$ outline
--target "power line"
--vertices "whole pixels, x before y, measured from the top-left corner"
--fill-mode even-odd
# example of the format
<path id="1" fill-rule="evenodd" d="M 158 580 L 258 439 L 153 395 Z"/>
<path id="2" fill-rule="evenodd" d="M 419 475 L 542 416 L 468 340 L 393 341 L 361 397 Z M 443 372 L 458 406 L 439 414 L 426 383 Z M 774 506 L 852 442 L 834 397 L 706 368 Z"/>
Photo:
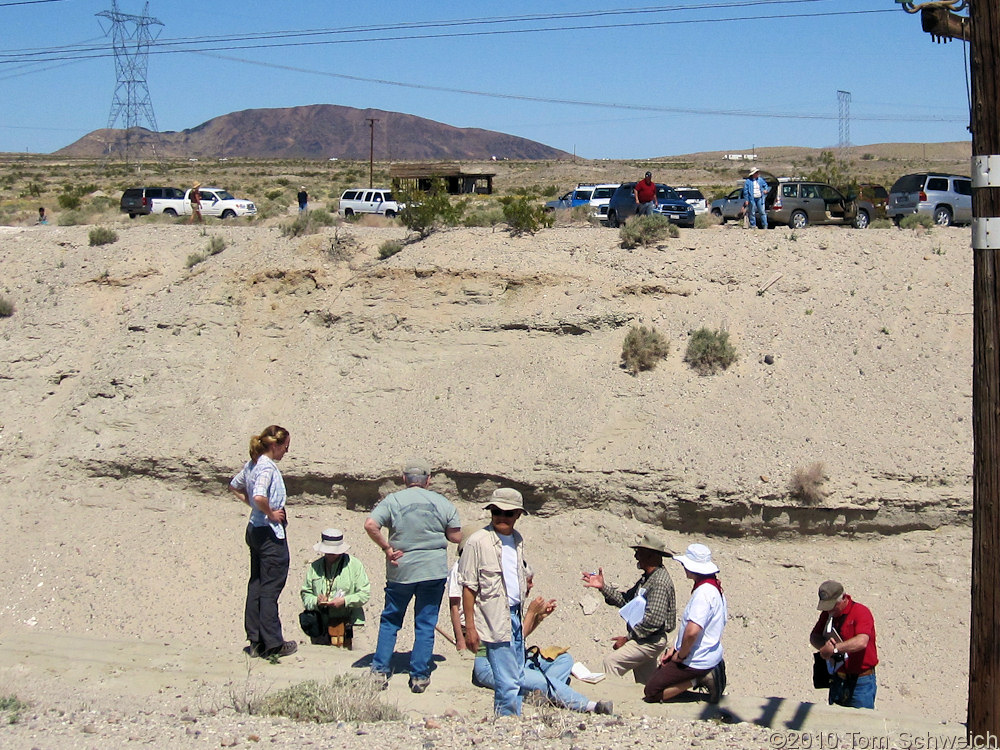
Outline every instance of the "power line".
<path id="1" fill-rule="evenodd" d="M 438 39 L 469 38 L 520 34 L 596 30 L 610 28 L 607 23 L 566 26 L 542 26 L 514 29 L 498 29 L 420 34 L 374 36 L 346 39 L 326 39 L 307 41 L 275 41 L 268 43 L 258 43 L 264 41 L 318 35 L 328 36 L 349 33 L 374 33 L 395 27 L 357 27 L 352 30 L 295 31 L 291 32 L 262 32 L 251 35 L 158 40 L 151 44 L 150 54 L 174 54 L 188 52 L 232 51 L 250 49 L 294 48 L 313 46 Z M 868 15 L 892 13 L 893 9 L 824 11 L 808 13 L 733 16 L 721 18 L 660 20 L 649 20 L 613 24 L 615 29 L 639 27 L 684 25 Z M 37 61 L 48 62 L 69 59 L 95 59 L 112 56 L 105 47 L 75 47 L 68 46 L 0 53 L 0 65 L 26 61 L 24 57 L 34 57 Z M 632 15 L 640 13 L 661 12 L 724 7 L 743 7 L 749 3 L 726 3 L 709 6 L 675 7 L 667 9 L 637 9 L 599 12 L 602 14 Z M 437 22 L 409 25 L 409 29 L 438 27 L 448 25 L 517 22 L 510 19 L 490 20 L 470 19 L 461 21 Z M 766 4 L 810 2 L 821 2 L 825 0 L 757 0 Z M 569 14 L 559 14 L 544 20 L 558 20 Z M 258 42 L 245 44 L 235 44 L 235 42 Z M 200 46 L 193 46 L 194 41 L 200 42 Z"/>

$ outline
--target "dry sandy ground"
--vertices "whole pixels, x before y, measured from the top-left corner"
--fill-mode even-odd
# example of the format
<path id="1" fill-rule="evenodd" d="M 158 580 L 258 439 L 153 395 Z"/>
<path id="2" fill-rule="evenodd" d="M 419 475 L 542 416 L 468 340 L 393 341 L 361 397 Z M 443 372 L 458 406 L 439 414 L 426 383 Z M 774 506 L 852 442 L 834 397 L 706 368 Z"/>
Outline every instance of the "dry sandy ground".
<path id="1" fill-rule="evenodd" d="M 834 576 L 874 611 L 879 635 L 879 716 L 952 723 L 964 719 L 968 648 L 971 305 L 968 231 L 843 230 L 829 227 L 752 233 L 730 226 L 684 233 L 658 248 L 623 252 L 609 229 L 565 226 L 520 239 L 490 229 L 449 230 L 380 263 L 376 247 L 403 229 L 350 227 L 291 241 L 272 228 L 212 223 L 206 231 L 226 238 L 226 251 L 188 270 L 184 258 L 208 244 L 197 227 L 123 224 L 117 244 L 91 249 L 84 228 L 31 228 L 0 231 L 0 291 L 18 310 L 0 324 L 0 456 L 7 506 L 0 613 L 0 690 L 32 702 L 18 724 L 0 729 L 0 744 L 13 747 L 218 746 L 221 742 L 358 745 L 357 727 L 318 729 L 235 715 L 225 707 L 228 692 L 247 683 L 240 618 L 246 571 L 245 513 L 223 490 L 252 433 L 272 421 L 292 429 L 293 443 L 282 467 L 290 488 L 292 572 L 281 602 L 288 637 L 294 637 L 299 585 L 322 527 L 343 526 L 373 580 L 369 622 L 377 624 L 384 570 L 360 526 L 372 501 L 392 488 L 400 460 L 421 452 L 440 468 L 433 485 L 457 501 L 465 522 L 485 519 L 478 503 L 499 483 L 522 487 L 533 514 L 520 523 L 541 594 L 558 598 L 560 608 L 538 633 L 538 642 L 564 645 L 595 670 L 610 636 L 621 631 L 615 612 L 579 586 L 579 570 L 602 566 L 610 579 L 628 586 L 636 574 L 627 544 L 651 529 L 676 548 L 707 539 L 722 569 L 731 618 L 725 636 L 731 700 L 776 696 L 793 704 L 813 700 L 808 642 L 818 583 Z M 626 722 L 592 719 L 582 730 L 542 714 L 515 726 L 477 723 L 489 713 L 489 694 L 468 684 L 469 661 L 439 638 L 440 665 L 427 695 L 411 696 L 398 676 L 387 695 L 416 718 L 456 713 L 440 731 L 422 723 L 379 729 L 371 740 L 423 742 L 425 747 L 536 743 L 598 747 L 647 742 L 652 732 L 666 744 L 767 747 L 768 733 L 750 726 L 692 726 L 678 709 L 640 704 L 636 686 L 609 680 L 581 691 L 614 699 Z M 363 666 L 373 635 L 349 658 L 309 645 L 280 665 L 253 664 L 250 679 L 264 687 Z M 699 378 L 681 360 L 688 330 L 726 325 L 741 356 L 727 373 Z M 616 363 L 627 326 L 641 322 L 661 329 L 674 343 L 669 357 L 654 370 L 632 379 Z M 827 465 L 826 497 L 807 506 L 786 491 L 792 470 L 815 460 Z M 687 598 L 682 576 L 672 569 L 681 605 Z"/>

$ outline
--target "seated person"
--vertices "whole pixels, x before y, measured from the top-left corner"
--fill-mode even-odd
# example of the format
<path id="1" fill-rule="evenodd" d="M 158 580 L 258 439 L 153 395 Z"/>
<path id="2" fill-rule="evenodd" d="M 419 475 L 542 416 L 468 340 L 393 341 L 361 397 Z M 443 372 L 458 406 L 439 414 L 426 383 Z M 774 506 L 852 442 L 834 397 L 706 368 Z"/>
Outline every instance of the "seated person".
<path id="1" fill-rule="evenodd" d="M 609 714 L 613 712 L 613 701 L 593 701 L 569 687 L 570 673 L 575 659 L 564 650 L 549 661 L 535 646 L 527 650 L 521 690 L 522 696 L 537 691 L 554 705 L 576 711 Z M 464 635 L 464 614 L 462 610 L 462 588 L 458 581 L 458 561 L 450 569 L 447 585 L 451 618 L 458 652 L 466 649 Z M 556 604 L 555 600 L 545 600 L 539 596 L 532 600 L 525 609 L 523 624 L 524 638 L 528 636 L 542 620 L 554 611 Z M 495 690 L 495 681 L 491 666 L 486 656 L 485 646 L 481 646 L 476 655 L 473 668 L 472 683 L 479 687 Z M 461 557 L 465 541 L 478 527 L 463 529 L 463 542 L 458 546 Z M 532 585 L 532 577 L 529 576 L 529 591 Z"/>
<path id="2" fill-rule="evenodd" d="M 318 635 L 307 632 L 313 644 L 341 646 L 350 650 L 353 645 L 353 631 L 355 627 L 363 626 L 365 621 L 363 606 L 370 599 L 370 583 L 360 560 L 347 554 L 351 545 L 345 544 L 342 530 L 330 528 L 322 532 L 321 541 L 312 548 L 323 555 L 309 566 L 300 593 L 306 612 L 316 612 L 319 618 Z"/>

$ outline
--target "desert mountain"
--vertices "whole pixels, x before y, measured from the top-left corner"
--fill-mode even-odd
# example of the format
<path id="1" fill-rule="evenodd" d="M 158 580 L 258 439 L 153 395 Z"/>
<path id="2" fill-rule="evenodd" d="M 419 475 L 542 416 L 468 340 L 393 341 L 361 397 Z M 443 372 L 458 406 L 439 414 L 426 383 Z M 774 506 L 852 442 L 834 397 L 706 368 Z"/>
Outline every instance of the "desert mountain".
<path id="1" fill-rule="evenodd" d="M 524 138 L 476 128 L 461 128 L 403 113 L 322 104 L 278 109 L 249 109 L 216 117 L 191 129 L 154 133 L 144 129 L 133 129 L 130 135 L 134 145 L 154 145 L 157 152 L 166 157 L 240 157 L 275 159 L 323 158 L 368 159 L 372 134 L 368 120 L 374 119 L 374 155 L 377 160 L 481 160 L 493 157 L 514 159 L 560 159 L 570 157 L 568 153 Z M 120 149 L 126 131 L 101 129 L 87 135 L 55 153 L 63 156 L 100 157 L 112 143 Z"/>

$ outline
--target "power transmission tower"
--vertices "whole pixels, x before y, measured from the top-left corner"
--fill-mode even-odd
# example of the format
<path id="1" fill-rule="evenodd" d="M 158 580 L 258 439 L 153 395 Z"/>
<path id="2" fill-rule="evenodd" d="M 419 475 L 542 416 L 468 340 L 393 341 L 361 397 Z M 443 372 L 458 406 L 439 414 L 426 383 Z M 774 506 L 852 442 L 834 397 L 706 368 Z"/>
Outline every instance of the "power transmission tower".
<path id="1" fill-rule="evenodd" d="M 851 93 L 847 91 L 837 90 L 838 104 L 839 138 L 838 147 L 841 152 L 845 151 L 850 145 L 850 113 Z"/>
<path id="2" fill-rule="evenodd" d="M 148 52 L 149 46 L 154 39 L 151 26 L 163 26 L 162 22 L 148 15 L 149 2 L 145 3 L 142 15 L 127 14 L 119 11 L 117 0 L 112 0 L 112 9 L 95 15 L 110 21 L 110 28 L 104 29 L 106 35 L 111 36 L 115 58 L 117 84 L 115 89 L 107 128 L 112 130 L 118 123 L 124 130 L 124 140 L 109 144 L 105 159 L 110 161 L 116 149 L 126 164 L 138 163 L 140 153 L 146 146 L 150 147 L 155 159 L 158 130 L 147 84 Z M 151 133 L 152 138 L 140 139 L 135 129 L 145 125 Z"/>

